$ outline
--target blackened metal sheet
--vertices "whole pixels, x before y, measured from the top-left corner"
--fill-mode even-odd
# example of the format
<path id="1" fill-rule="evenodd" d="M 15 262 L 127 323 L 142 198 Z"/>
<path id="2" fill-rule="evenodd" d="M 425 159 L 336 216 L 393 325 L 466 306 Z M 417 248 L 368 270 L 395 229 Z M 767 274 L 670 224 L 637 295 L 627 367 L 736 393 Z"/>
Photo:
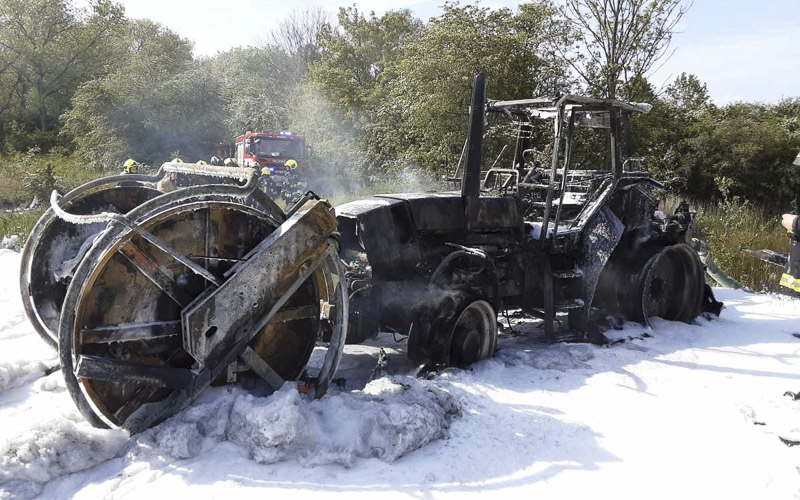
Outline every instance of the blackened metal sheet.
<path id="1" fill-rule="evenodd" d="M 303 267 L 319 260 L 327 250 L 329 237 L 336 227 L 336 220 L 323 202 L 310 201 L 259 244 L 248 256 L 248 260 L 235 265 L 230 271 L 231 277 L 217 289 L 208 291 L 181 313 L 182 318 L 185 349 L 202 365 L 210 362 L 210 358 L 226 352 L 225 345 L 229 346 L 252 333 L 249 329 L 272 308 L 276 300 L 282 296 L 295 277 L 303 272 Z"/>
<path id="2" fill-rule="evenodd" d="M 466 227 L 466 219 L 464 209 L 464 200 L 458 192 L 448 192 L 446 193 L 406 193 L 386 195 L 378 195 L 377 197 L 383 199 L 403 200 L 408 202 L 414 224 L 418 233 L 448 233 L 463 232 Z"/>
<path id="3" fill-rule="evenodd" d="M 407 201 L 378 197 L 367 199 L 349 203 L 336 208 L 337 217 L 341 222 L 342 230 L 353 231 L 353 225 L 346 219 L 356 219 L 355 235 L 343 234 L 342 241 L 347 245 L 354 238 L 360 241 L 366 251 L 375 275 L 387 279 L 409 275 L 420 261 L 420 252 L 416 236 L 417 230 Z"/>
<path id="4" fill-rule="evenodd" d="M 402 203 L 402 200 L 393 200 L 389 198 L 377 197 L 372 197 L 364 199 L 353 201 L 335 207 L 335 212 L 337 217 L 343 216 L 346 217 L 357 217 L 372 210 Z"/>
<path id="5" fill-rule="evenodd" d="M 578 268 L 583 275 L 582 286 L 582 297 L 586 306 L 585 313 L 587 318 L 593 301 L 595 290 L 601 274 L 612 253 L 617 246 L 625 231 L 625 227 L 608 207 L 603 207 L 597 213 L 587 224 L 583 235 L 582 244 L 579 249 Z"/>

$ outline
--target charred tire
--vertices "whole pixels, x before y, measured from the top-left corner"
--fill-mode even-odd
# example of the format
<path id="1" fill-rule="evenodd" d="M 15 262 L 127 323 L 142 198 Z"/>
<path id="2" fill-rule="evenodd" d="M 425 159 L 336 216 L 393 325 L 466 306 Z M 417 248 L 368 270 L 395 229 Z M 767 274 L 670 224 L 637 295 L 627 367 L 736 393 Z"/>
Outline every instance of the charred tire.
<path id="1" fill-rule="evenodd" d="M 495 311 L 486 300 L 475 300 L 466 304 L 456 319 L 451 335 L 450 358 L 450 366 L 465 367 L 493 355 L 496 347 L 497 337 L 497 319 Z"/>
<path id="2" fill-rule="evenodd" d="M 631 318 L 650 326 L 650 318 L 659 317 L 666 320 L 690 323 L 701 313 L 705 290 L 705 284 L 703 267 L 695 251 L 688 244 L 680 243 L 666 247 L 647 261 L 638 276 L 635 289 L 639 299 L 634 302 L 635 307 L 631 312 Z"/>
<path id="3" fill-rule="evenodd" d="M 465 367 L 493 355 L 496 349 L 497 337 L 497 318 L 495 310 L 489 302 L 476 293 L 451 291 L 437 301 L 427 302 L 418 313 L 412 327 L 408 347 L 409 358 L 416 363 L 437 366 L 448 366 Z"/>

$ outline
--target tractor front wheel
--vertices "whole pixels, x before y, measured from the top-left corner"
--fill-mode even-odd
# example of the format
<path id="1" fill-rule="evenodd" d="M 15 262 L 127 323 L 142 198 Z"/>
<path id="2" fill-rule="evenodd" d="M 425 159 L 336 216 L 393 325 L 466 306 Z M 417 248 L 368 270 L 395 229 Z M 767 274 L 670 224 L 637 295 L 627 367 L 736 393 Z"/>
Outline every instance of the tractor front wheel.
<path id="1" fill-rule="evenodd" d="M 423 301 L 412 325 L 407 352 L 412 361 L 431 367 L 440 367 L 453 366 L 465 368 L 474 363 L 493 355 L 496 349 L 498 329 L 496 312 L 490 303 L 478 294 L 432 287 L 430 299 Z"/>

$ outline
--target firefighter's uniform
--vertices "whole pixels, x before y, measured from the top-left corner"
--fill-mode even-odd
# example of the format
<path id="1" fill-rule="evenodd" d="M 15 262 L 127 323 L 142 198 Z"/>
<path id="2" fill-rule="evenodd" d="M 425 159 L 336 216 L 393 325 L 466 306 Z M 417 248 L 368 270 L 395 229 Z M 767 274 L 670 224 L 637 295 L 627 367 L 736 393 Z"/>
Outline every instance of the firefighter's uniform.
<path id="1" fill-rule="evenodd" d="M 271 177 L 272 172 L 271 167 L 267 166 L 261 169 L 259 178 L 258 183 L 259 189 L 266 193 L 268 196 L 273 197 L 274 195 L 274 183 Z"/>
<path id="2" fill-rule="evenodd" d="M 294 160 L 288 160 L 286 163 L 288 170 L 287 178 L 284 187 L 283 196 L 287 203 L 299 198 L 306 192 L 307 188 L 305 180 L 299 170 L 297 162 Z"/>
<path id="3" fill-rule="evenodd" d="M 800 294 L 800 217 L 794 216 L 784 215 L 784 224 L 790 232 L 790 239 L 789 264 L 788 268 L 781 278 L 780 282 L 781 286 L 788 288 L 796 294 Z"/>

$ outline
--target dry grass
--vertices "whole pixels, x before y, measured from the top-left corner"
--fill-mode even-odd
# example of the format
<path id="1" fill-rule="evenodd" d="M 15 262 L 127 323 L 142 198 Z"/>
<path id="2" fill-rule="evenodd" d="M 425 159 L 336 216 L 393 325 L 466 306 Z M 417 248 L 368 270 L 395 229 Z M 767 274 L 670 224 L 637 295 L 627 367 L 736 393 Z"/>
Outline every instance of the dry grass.
<path id="1" fill-rule="evenodd" d="M 713 204 L 692 204 L 697 211 L 695 235 L 710 245 L 715 262 L 724 271 L 752 289 L 758 291 L 777 291 L 782 269 L 742 253 L 741 248 L 760 249 L 769 249 L 783 253 L 788 252 L 789 242 L 786 231 L 781 227 L 779 215 L 770 214 L 747 202 L 736 199 Z"/>

